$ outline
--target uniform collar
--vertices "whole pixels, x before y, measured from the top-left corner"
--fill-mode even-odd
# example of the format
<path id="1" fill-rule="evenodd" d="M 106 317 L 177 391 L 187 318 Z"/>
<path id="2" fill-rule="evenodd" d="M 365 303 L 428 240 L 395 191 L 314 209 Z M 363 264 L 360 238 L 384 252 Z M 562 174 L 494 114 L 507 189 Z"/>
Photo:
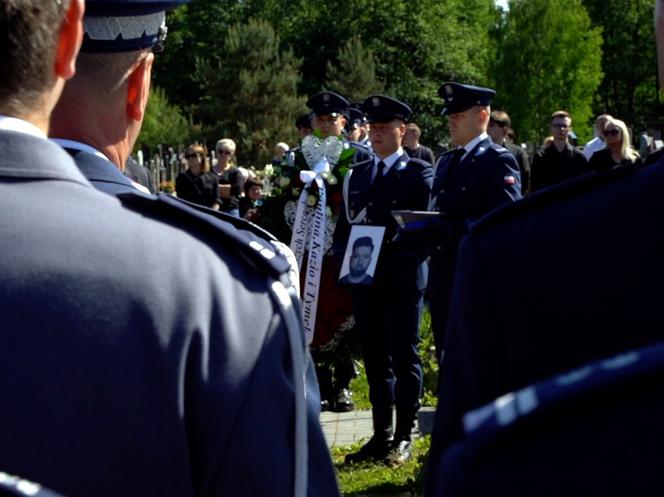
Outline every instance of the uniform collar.
<path id="1" fill-rule="evenodd" d="M 40 138 L 47 138 L 46 134 L 40 129 L 31 123 L 22 119 L 0 114 L 0 130 L 11 131 L 27 134 Z"/>
<path id="2" fill-rule="evenodd" d="M 51 142 L 52 141 L 64 148 L 88 153 L 92 154 L 100 158 L 105 160 L 110 163 L 112 163 L 107 156 L 98 150 L 89 145 L 73 140 L 61 138 L 51 138 Z"/>
<path id="3" fill-rule="evenodd" d="M 396 152 L 395 152 L 384 159 L 380 159 L 377 155 L 374 155 L 374 165 L 378 166 L 376 165 L 382 161 L 385 165 L 383 172 L 383 176 L 387 174 L 390 169 L 400 158 L 404 152 L 402 147 L 399 147 Z"/>
<path id="4" fill-rule="evenodd" d="M 40 137 L 35 134 L 12 130 L 2 130 L 0 132 L 0 177 L 9 177 L 23 179 L 47 179 L 77 182 L 86 186 L 92 187 L 78 169 L 70 156 L 61 148 L 44 137 Z"/>
<path id="5" fill-rule="evenodd" d="M 473 139 L 469 142 L 463 147 L 462 147 L 465 151 L 464 156 L 462 157 L 462 161 L 466 156 L 466 155 L 472 151 L 480 143 L 488 138 L 488 134 L 486 132 L 482 132 L 482 133 Z"/>

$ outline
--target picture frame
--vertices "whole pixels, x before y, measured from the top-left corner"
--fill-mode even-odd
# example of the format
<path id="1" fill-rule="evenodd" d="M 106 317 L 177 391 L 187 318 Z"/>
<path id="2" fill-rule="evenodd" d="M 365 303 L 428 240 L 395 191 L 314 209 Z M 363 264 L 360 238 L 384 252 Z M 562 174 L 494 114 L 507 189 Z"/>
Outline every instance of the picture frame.
<path id="1" fill-rule="evenodd" d="M 354 287 L 370 286 L 373 282 L 385 232 L 385 227 L 381 226 L 353 225 L 348 239 L 338 280 L 340 285 Z"/>

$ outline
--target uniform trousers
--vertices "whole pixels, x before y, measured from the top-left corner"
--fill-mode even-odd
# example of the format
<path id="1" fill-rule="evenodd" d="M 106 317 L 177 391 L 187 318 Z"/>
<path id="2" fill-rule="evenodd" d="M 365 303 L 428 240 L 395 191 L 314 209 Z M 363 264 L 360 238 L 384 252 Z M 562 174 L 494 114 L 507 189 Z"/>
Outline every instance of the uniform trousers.
<path id="1" fill-rule="evenodd" d="M 413 278 L 403 278 L 399 281 L 393 281 L 383 285 L 379 279 L 372 287 L 352 289 L 353 308 L 369 386 L 369 393 L 374 419 L 374 429 L 376 436 L 388 439 L 392 437 L 392 406 L 396 405 L 397 423 L 395 437 L 408 440 L 418 408 L 422 385 L 422 368 L 418 350 L 419 340 L 419 326 L 423 304 L 423 292 L 417 288 Z"/>

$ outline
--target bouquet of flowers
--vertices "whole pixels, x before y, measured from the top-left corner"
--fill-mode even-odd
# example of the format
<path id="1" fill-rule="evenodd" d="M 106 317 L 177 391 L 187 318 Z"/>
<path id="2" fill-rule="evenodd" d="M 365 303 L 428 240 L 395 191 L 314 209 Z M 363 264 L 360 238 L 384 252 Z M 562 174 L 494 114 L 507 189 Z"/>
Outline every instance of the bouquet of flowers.
<path id="1" fill-rule="evenodd" d="M 325 182 L 326 192 L 326 212 L 329 219 L 336 218 L 341 208 L 343 180 L 353 162 L 355 151 L 342 137 L 330 137 L 324 138 L 317 131 L 303 139 L 301 147 L 286 155 L 280 165 L 266 167 L 264 173 L 270 182 L 270 195 L 266 198 L 263 211 L 269 216 L 263 219 L 263 226 L 285 243 L 290 242 L 290 232 L 295 218 L 296 204 L 304 188 L 307 194 L 307 205 L 311 208 L 315 208 L 321 198 L 317 181 L 303 182 L 301 172 L 306 171 L 313 171 L 324 158 L 330 167 L 316 174 Z M 334 222 L 327 224 L 333 230 Z"/>

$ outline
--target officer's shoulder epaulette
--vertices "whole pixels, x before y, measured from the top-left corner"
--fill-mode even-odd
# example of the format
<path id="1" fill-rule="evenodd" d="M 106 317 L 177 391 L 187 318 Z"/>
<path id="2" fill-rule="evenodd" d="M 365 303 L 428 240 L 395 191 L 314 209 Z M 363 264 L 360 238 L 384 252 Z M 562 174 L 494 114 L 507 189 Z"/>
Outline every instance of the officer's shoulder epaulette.
<path id="1" fill-rule="evenodd" d="M 490 150 L 494 151 L 499 154 L 508 153 L 509 153 L 509 150 L 505 147 L 501 145 L 493 143 L 492 143 L 489 148 Z"/>
<path id="2" fill-rule="evenodd" d="M 349 140 L 349 145 L 353 148 L 362 152 L 364 152 L 370 155 L 372 154 L 372 152 L 370 148 L 358 142 L 350 141 Z"/>
<path id="3" fill-rule="evenodd" d="M 289 265 L 287 261 L 276 253 L 266 237 L 255 236 L 253 230 L 244 230 L 241 223 L 231 222 L 221 216 L 211 215 L 207 209 L 200 210 L 176 198 L 166 194 L 148 195 L 137 192 L 127 192 L 116 195 L 125 206 L 142 214 L 151 215 L 156 219 L 180 228 L 189 233 L 199 233 L 204 239 L 204 243 L 218 244 L 218 248 L 223 248 L 231 251 L 256 269 L 275 278 L 280 279 L 289 272 Z"/>
<path id="4" fill-rule="evenodd" d="M 432 167 L 430 163 L 421 159 L 417 158 L 410 158 L 408 164 L 417 166 L 419 169 L 423 169 Z"/>
<path id="5" fill-rule="evenodd" d="M 184 203 L 194 209 L 217 218 L 232 225 L 236 228 L 250 233 L 259 238 L 271 243 L 272 242 L 278 241 L 276 237 L 266 230 L 257 225 L 246 220 L 226 213 L 224 212 L 215 210 L 178 198 L 177 201 Z"/>
<path id="6" fill-rule="evenodd" d="M 482 217 L 470 225 L 468 233 L 472 236 L 479 236 L 510 221 L 517 220 L 523 215 L 561 202 L 568 201 L 601 186 L 618 181 L 633 173 L 633 171 L 617 169 L 601 174 L 590 173 L 569 180 L 532 194 L 517 201 L 508 203 L 501 206 Z"/>
<path id="7" fill-rule="evenodd" d="M 373 156 L 367 158 L 354 163 L 349 166 L 351 169 L 360 168 L 368 166 L 368 165 L 373 166 Z"/>

